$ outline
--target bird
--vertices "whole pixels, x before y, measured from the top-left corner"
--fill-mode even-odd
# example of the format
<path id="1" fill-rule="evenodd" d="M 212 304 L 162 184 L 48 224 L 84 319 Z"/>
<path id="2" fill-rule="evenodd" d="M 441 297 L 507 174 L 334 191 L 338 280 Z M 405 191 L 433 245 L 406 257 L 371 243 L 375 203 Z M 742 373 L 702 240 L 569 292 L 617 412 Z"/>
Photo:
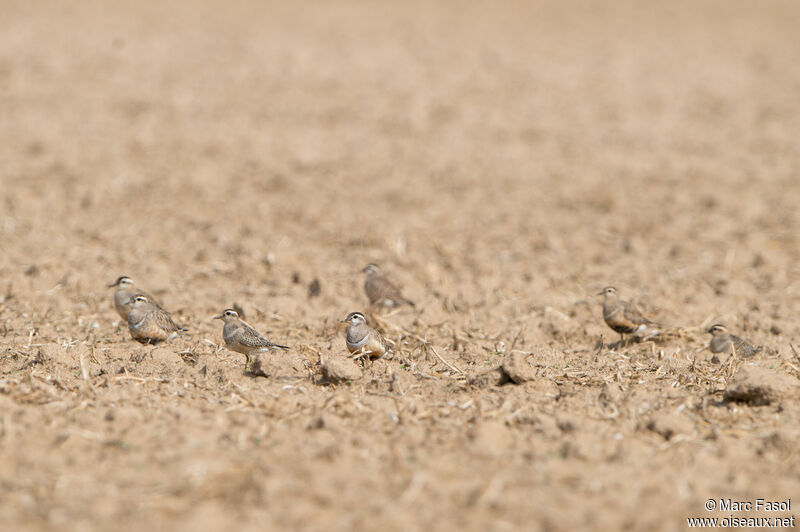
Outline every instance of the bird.
<path id="1" fill-rule="evenodd" d="M 607 285 L 598 295 L 603 295 L 604 297 L 602 308 L 604 321 L 611 329 L 620 334 L 620 345 L 624 340 L 624 335 L 644 332 L 650 326 L 658 325 L 644 316 L 636 306 L 629 302 L 619 299 L 616 288 Z M 655 334 L 659 332 L 653 329 L 650 333 Z"/>
<path id="2" fill-rule="evenodd" d="M 161 308 L 160 303 L 148 293 L 144 291 L 135 288 L 133 280 L 129 277 L 124 275 L 119 277 L 116 281 L 108 286 L 110 288 L 117 287 L 114 296 L 114 301 L 115 307 L 120 316 L 123 320 L 127 320 L 130 308 L 127 304 L 130 300 L 132 296 L 139 295 L 143 295 L 152 303 Z"/>
<path id="3" fill-rule="evenodd" d="M 224 322 L 223 333 L 223 338 L 228 349 L 246 355 L 246 368 L 249 367 L 253 354 L 262 353 L 275 349 L 288 350 L 290 346 L 275 344 L 259 333 L 251 326 L 241 319 L 238 312 L 230 307 L 222 311 L 222 313 L 213 317 L 213 319 L 219 319 Z"/>
<path id="4" fill-rule="evenodd" d="M 130 297 L 126 305 L 129 309 L 127 320 L 129 330 L 134 340 L 144 344 L 156 344 L 173 339 L 181 332 L 189 330 L 174 323 L 170 313 L 166 311 L 142 294 L 138 294 Z"/>
<path id="5" fill-rule="evenodd" d="M 379 333 L 368 325 L 365 315 L 360 312 L 350 312 L 342 322 L 349 324 L 346 334 L 346 343 L 348 351 L 357 358 L 364 356 L 372 358 L 381 358 L 390 350 L 385 341 Z"/>
<path id="6" fill-rule="evenodd" d="M 743 357 L 751 357 L 761 350 L 761 347 L 755 347 L 745 340 L 737 336 L 731 334 L 726 326 L 722 324 L 713 324 L 706 332 L 712 334 L 709 345 L 709 348 L 712 353 L 727 353 Z"/>
<path id="7" fill-rule="evenodd" d="M 366 275 L 364 285 L 364 289 L 371 305 L 387 308 L 393 308 L 405 304 L 412 306 L 416 304 L 403 296 L 397 286 L 382 273 L 376 264 L 370 263 L 362 270 Z"/>

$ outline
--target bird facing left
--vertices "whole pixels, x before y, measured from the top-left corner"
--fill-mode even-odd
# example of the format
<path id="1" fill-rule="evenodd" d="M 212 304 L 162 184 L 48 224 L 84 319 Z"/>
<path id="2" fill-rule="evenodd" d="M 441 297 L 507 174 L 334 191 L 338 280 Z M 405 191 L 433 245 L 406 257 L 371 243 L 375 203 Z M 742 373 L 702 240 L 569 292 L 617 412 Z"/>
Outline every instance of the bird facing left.
<path id="1" fill-rule="evenodd" d="M 139 294 L 131 297 L 126 305 L 129 309 L 127 320 L 129 330 L 133 339 L 144 344 L 156 344 L 170 340 L 178 336 L 180 332 L 189 330 L 176 324 L 173 320 L 170 313 L 164 310 L 150 300 L 147 296 Z"/>
<path id="2" fill-rule="evenodd" d="M 222 311 L 222 313 L 213 317 L 213 319 L 219 319 L 224 322 L 223 333 L 223 338 L 228 349 L 246 355 L 246 368 L 249 367 L 253 354 L 265 352 L 276 349 L 287 350 L 289 346 L 275 344 L 259 333 L 251 326 L 242 320 L 236 310 L 230 308 Z"/>

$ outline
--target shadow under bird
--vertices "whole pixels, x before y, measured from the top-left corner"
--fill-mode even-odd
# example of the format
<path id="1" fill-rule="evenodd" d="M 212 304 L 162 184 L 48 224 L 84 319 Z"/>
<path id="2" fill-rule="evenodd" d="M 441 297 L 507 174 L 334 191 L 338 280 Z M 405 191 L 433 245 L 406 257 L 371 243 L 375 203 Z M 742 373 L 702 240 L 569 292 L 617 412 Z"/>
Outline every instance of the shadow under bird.
<path id="1" fill-rule="evenodd" d="M 413 307 L 416 304 L 403 296 L 399 288 L 381 272 L 380 268 L 376 264 L 370 263 L 362 271 L 366 274 L 364 285 L 364 289 L 371 305 L 387 308 L 393 308 L 400 305 L 407 304 Z"/>
<path id="2" fill-rule="evenodd" d="M 352 312 L 341 322 L 349 324 L 346 334 L 346 344 L 349 352 L 356 357 L 365 356 L 372 358 L 382 358 L 389 350 L 385 341 L 379 333 L 368 325 L 366 318 L 361 312 Z"/>
<path id="3" fill-rule="evenodd" d="M 131 297 L 126 305 L 129 309 L 127 320 L 129 330 L 133 339 L 144 344 L 156 344 L 176 338 L 179 332 L 183 332 L 189 330 L 176 324 L 172 319 L 171 314 L 152 302 L 144 295 L 138 294 Z"/>
<path id="4" fill-rule="evenodd" d="M 259 333 L 251 326 L 242 320 L 236 310 L 228 308 L 222 311 L 222 313 L 212 318 L 224 321 L 223 334 L 223 338 L 228 349 L 246 355 L 246 366 L 249 366 L 253 354 L 261 353 L 277 349 L 286 350 L 290 348 L 289 346 L 275 344 Z"/>
<path id="5" fill-rule="evenodd" d="M 602 307 L 604 321 L 611 329 L 620 334 L 620 344 L 624 343 L 624 334 L 636 334 L 648 332 L 650 336 L 658 334 L 658 331 L 653 328 L 657 323 L 645 317 L 637 307 L 628 301 L 621 300 L 618 296 L 616 288 L 607 285 L 598 295 L 604 295 Z"/>
<path id="6" fill-rule="evenodd" d="M 116 289 L 113 297 L 116 310 L 122 319 L 127 320 L 130 306 L 127 304 L 133 296 L 140 295 L 144 296 L 152 303 L 161 308 L 161 304 L 152 296 L 147 292 L 135 288 L 134 282 L 129 276 L 119 276 L 116 281 L 107 287 Z"/>
<path id="7" fill-rule="evenodd" d="M 761 347 L 755 347 L 745 340 L 735 335 L 731 334 L 726 326 L 722 324 L 713 324 L 706 332 L 712 335 L 709 345 L 710 351 L 715 354 L 722 353 L 726 353 L 747 358 L 752 356 L 762 349 Z"/>

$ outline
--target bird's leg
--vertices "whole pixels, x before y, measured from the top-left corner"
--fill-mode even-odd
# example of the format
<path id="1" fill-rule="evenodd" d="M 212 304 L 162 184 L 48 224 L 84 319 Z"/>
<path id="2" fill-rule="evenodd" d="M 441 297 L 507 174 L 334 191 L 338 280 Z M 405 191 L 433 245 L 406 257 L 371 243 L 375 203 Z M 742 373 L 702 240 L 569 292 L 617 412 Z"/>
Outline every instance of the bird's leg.
<path id="1" fill-rule="evenodd" d="M 364 345 L 359 350 L 351 354 L 351 358 L 355 361 L 359 360 L 362 361 L 362 367 L 364 364 L 364 360 L 367 356 L 369 352 L 366 352 Z"/>
<path id="2" fill-rule="evenodd" d="M 735 365 L 738 360 L 738 358 L 735 346 L 734 347 L 733 342 L 731 342 L 731 355 L 730 359 L 732 362 L 732 366 Z"/>
<path id="3" fill-rule="evenodd" d="M 731 346 L 729 357 L 721 369 L 724 369 L 726 379 L 730 379 L 734 372 L 734 368 L 736 364 L 736 358 L 735 347 Z"/>
<path id="4" fill-rule="evenodd" d="M 146 356 L 151 359 L 152 359 L 152 354 L 158 347 L 157 342 L 153 341 L 148 341 L 147 345 L 151 346 L 150 347 L 149 351 L 148 351 Z"/>
<path id="5" fill-rule="evenodd" d="M 646 342 L 649 343 L 651 347 L 651 353 L 653 357 L 656 357 L 656 346 L 655 342 L 651 341 Z"/>

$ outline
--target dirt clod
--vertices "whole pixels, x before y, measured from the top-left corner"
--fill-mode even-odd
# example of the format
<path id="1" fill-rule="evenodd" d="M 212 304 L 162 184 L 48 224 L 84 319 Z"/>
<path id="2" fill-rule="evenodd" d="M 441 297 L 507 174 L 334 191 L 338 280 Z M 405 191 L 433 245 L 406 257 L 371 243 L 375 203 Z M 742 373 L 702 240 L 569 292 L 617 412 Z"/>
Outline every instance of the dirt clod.
<path id="1" fill-rule="evenodd" d="M 667 441 L 679 434 L 686 435 L 691 435 L 694 431 L 694 425 L 686 416 L 679 413 L 667 412 L 660 412 L 653 415 L 646 425 L 647 429 L 660 435 Z"/>
<path id="2" fill-rule="evenodd" d="M 265 353 L 258 353 L 253 356 L 248 370 L 254 375 L 276 379 L 287 379 L 302 378 L 308 376 L 308 373 L 304 359 L 298 354 L 291 352 L 269 352 Z"/>
<path id="3" fill-rule="evenodd" d="M 763 406 L 779 402 L 785 398 L 797 396 L 800 391 L 800 381 L 796 378 L 773 370 L 751 365 L 743 365 L 738 370 L 725 390 L 724 401 L 731 402 L 745 403 L 751 406 Z"/>
<path id="4" fill-rule="evenodd" d="M 321 284 L 318 278 L 314 278 L 308 285 L 308 297 L 313 298 L 319 296 L 321 292 Z"/>
<path id="5" fill-rule="evenodd" d="M 362 370 L 351 360 L 341 357 L 331 356 L 322 364 L 323 375 L 332 383 L 339 383 L 361 379 L 362 374 Z"/>
<path id="6" fill-rule="evenodd" d="M 491 369 L 478 371 L 468 379 L 471 385 L 480 387 L 493 386 L 498 386 L 509 382 L 509 377 L 503 369 L 502 367 L 497 367 Z"/>
<path id="7" fill-rule="evenodd" d="M 527 355 L 517 352 L 512 352 L 506 356 L 502 364 L 502 369 L 511 381 L 517 384 L 521 384 L 525 382 L 534 380 L 538 377 L 535 370 L 528 362 Z"/>

